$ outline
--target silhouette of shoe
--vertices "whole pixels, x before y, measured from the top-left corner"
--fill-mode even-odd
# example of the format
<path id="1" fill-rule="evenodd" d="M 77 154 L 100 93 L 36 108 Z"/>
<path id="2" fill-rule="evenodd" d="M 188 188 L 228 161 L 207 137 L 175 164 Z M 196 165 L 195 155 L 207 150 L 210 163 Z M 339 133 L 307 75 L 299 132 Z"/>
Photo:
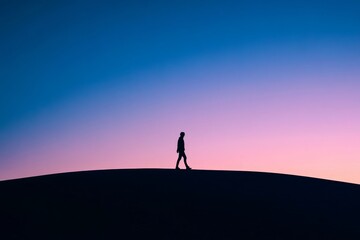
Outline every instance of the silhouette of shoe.
<path id="1" fill-rule="evenodd" d="M 187 167 L 186 170 L 191 170 L 193 168 Z"/>
<path id="2" fill-rule="evenodd" d="M 175 170 L 180 170 L 180 168 L 178 167 L 176 167 Z"/>

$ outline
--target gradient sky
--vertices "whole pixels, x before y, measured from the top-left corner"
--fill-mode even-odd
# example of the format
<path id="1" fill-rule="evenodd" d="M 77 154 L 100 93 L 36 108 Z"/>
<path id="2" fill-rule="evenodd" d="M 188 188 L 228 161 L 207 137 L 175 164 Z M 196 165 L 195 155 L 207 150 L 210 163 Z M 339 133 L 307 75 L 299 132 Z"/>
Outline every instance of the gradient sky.
<path id="1" fill-rule="evenodd" d="M 360 183 L 360 1 L 321 1 L 225 1 L 184 1 L 15 1 L 0 1 L 0 180 L 62 172 L 96 169 L 131 168 L 174 168 L 176 161 L 176 141 L 181 130 L 186 132 L 185 141 L 189 164 L 196 169 L 221 169 L 274 172 Z"/>

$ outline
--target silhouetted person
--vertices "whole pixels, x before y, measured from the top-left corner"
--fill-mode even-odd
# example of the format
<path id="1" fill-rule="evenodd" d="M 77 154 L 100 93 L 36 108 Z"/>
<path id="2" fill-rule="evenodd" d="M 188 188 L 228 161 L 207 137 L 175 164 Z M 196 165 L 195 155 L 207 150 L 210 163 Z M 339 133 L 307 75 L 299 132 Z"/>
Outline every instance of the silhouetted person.
<path id="1" fill-rule="evenodd" d="M 187 158 L 185 152 L 185 146 L 184 139 L 185 133 L 183 132 L 181 132 L 178 140 L 177 147 L 177 153 L 179 154 L 178 157 L 176 165 L 176 169 L 179 170 L 179 163 L 182 157 L 183 157 L 185 165 L 187 170 L 191 170 L 191 169 L 188 165 L 186 159 L 187 161 Z"/>

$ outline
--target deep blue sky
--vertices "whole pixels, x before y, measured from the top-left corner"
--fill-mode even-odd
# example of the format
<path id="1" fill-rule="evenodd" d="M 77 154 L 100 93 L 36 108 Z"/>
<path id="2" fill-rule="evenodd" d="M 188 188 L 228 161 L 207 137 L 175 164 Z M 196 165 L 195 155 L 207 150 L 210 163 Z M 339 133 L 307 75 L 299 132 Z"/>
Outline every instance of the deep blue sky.
<path id="1" fill-rule="evenodd" d="M 360 32 L 360 1 L 354 1 L 213 1 L 55 1 L 9 1 L 0 2 L 0 85 L 0 133 L 7 128 L 37 113 L 82 91 L 119 76 L 146 69 L 183 61 L 200 56 L 228 50 L 259 46 L 270 43 L 280 44 L 290 42 L 304 44 L 328 38 L 341 42 L 342 39 L 359 40 Z"/>

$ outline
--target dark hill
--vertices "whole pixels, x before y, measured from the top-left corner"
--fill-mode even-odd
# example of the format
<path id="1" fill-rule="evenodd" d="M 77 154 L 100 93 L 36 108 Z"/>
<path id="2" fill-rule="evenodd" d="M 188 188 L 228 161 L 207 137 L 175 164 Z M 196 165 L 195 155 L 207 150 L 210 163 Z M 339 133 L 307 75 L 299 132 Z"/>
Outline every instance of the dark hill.
<path id="1" fill-rule="evenodd" d="M 170 170 L 140 169 L 138 170 L 110 170 L 68 173 L 51 175 L 0 182 L 0 203 L 1 239 L 157 239 L 303 239 L 360 239 L 360 185 L 287 175 L 264 173 L 225 171 L 182 171 Z"/>

